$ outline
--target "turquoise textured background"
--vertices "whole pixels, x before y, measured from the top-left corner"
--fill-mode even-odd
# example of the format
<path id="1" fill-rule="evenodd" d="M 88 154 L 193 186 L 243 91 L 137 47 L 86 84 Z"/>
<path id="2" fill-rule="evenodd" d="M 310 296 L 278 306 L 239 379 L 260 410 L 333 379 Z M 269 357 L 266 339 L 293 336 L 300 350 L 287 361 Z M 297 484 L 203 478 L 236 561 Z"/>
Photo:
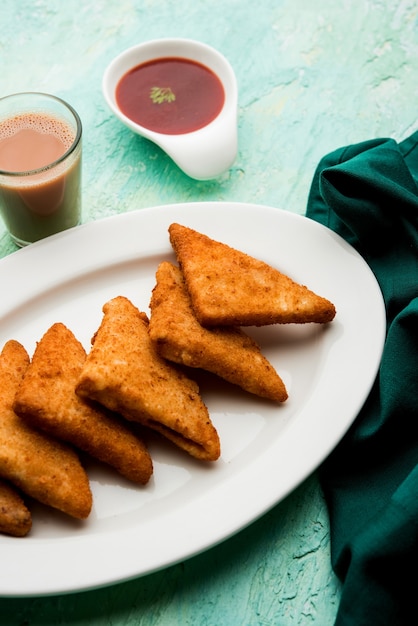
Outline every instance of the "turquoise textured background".
<path id="1" fill-rule="evenodd" d="M 66 0 L 3 0 L 0 9 L 0 96 L 27 90 L 46 91 L 65 98 L 78 110 L 83 122 L 83 222 L 88 222 L 119 213 L 167 203 L 195 201 L 238 201 L 272 205 L 303 215 L 313 172 L 321 156 L 337 147 L 378 136 L 391 136 L 399 140 L 417 129 L 418 6 L 411 0 L 371 0 L 361 3 L 355 0 L 264 0 L 258 3 L 245 0 Z M 328 518 L 315 473 L 286 499 L 241 533 L 199 556 L 146 577 L 101 590 L 54 597 L 15 599 L 0 598 L 0 624 L 7 626 L 300 626 L 333 624 L 339 601 L 339 584 L 331 570 Z M 227 56 L 236 72 L 239 89 L 239 155 L 230 170 L 213 182 L 191 181 L 156 145 L 134 135 L 109 113 L 101 94 L 101 79 L 105 68 L 113 57 L 131 45 L 158 37 L 190 37 L 210 44 Z M 13 253 L 16 249 L 0 221 L 0 257 Z"/>

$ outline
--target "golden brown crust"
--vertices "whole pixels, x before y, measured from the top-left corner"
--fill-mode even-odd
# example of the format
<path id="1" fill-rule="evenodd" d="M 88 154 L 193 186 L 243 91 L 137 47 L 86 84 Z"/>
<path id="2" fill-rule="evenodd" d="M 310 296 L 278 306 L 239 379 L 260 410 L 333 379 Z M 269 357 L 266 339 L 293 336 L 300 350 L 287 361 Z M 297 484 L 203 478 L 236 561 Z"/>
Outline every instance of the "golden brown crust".
<path id="1" fill-rule="evenodd" d="M 153 290 L 150 304 L 151 314 L 149 329 L 150 336 L 161 356 L 178 363 L 191 367 L 207 370 L 252 393 L 276 401 L 283 402 L 288 398 L 285 385 L 273 367 L 263 355 L 257 343 L 240 329 L 233 327 L 219 327 L 208 329 L 201 326 L 194 315 L 189 296 L 180 269 L 168 262 L 162 262 L 156 272 L 157 283 Z"/>
<path id="2" fill-rule="evenodd" d="M 75 394 L 75 387 L 86 358 L 86 351 L 70 330 L 63 323 L 55 323 L 44 335 L 38 343 L 34 354 L 15 398 L 14 409 L 29 424 L 73 445 L 101 461 L 114 467 L 120 474 L 137 483 L 143 484 L 147 483 L 153 471 L 151 458 L 144 443 L 130 431 L 127 423 L 105 409 L 87 402 Z"/>
<path id="3" fill-rule="evenodd" d="M 173 222 L 169 228 L 170 240 L 186 282 L 195 314 L 200 323 L 205 326 L 244 326 L 253 325 L 258 326 L 279 323 L 306 323 L 310 322 L 323 323 L 329 322 L 335 317 L 335 307 L 330 301 L 316 294 L 303 285 L 299 284 L 269 265 L 227 245 L 216 241 L 188 227 Z"/>
<path id="4" fill-rule="evenodd" d="M 10 484 L 0 479 L 0 533 L 7 534 L 16 537 L 23 537 L 27 535 L 31 529 L 32 525 L 32 519 L 31 514 L 20 495 Z"/>
<path id="5" fill-rule="evenodd" d="M 5 345 L 0 356 L 0 475 L 14 484 L 22 491 L 43 503 L 58 509 L 76 518 L 84 519 L 89 515 L 92 504 L 92 496 L 88 478 L 75 451 L 69 446 L 35 430 L 14 413 L 13 408 L 14 398 L 29 364 L 29 357 L 23 346 L 16 341 L 10 340 Z"/>
<path id="6" fill-rule="evenodd" d="M 118 412 L 129 420 L 136 421 L 161 433 L 177 445 L 195 457 L 204 460 L 216 460 L 220 453 L 219 437 L 210 419 L 207 409 L 200 396 L 197 384 L 159 356 L 150 340 L 148 332 L 148 317 L 137 309 L 127 298 L 119 296 L 106 303 L 103 308 L 104 316 L 101 324 L 93 339 L 93 346 L 85 362 L 76 390 L 79 395 L 98 401 L 110 409 Z"/>

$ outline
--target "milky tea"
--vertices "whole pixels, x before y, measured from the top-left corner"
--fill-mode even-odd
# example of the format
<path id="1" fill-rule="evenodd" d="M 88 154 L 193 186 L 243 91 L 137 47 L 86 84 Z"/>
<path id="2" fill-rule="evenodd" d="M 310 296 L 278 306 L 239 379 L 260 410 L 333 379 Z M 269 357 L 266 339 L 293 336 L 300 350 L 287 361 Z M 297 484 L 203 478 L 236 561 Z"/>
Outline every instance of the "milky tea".
<path id="1" fill-rule="evenodd" d="M 45 94 L 26 93 L 0 99 L 0 213 L 11 236 L 17 245 L 23 246 L 79 224 L 81 215 L 81 122 L 76 112 L 62 100 Z"/>

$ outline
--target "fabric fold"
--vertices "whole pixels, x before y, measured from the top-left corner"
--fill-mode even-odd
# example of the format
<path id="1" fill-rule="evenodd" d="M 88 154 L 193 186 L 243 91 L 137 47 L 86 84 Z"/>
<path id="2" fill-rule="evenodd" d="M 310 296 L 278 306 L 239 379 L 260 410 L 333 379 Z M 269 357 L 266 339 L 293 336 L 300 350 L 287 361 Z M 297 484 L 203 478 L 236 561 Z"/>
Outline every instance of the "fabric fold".
<path id="1" fill-rule="evenodd" d="M 387 315 L 387 334 L 379 372 L 370 394 L 348 433 L 318 470 L 330 514 L 332 566 L 343 583 L 341 601 L 335 624 L 339 626 L 386 625 L 408 624 L 415 605 L 413 570 L 418 557 L 418 215 L 418 131 L 401 143 L 389 138 L 375 139 L 338 149 L 322 158 L 314 175 L 308 199 L 306 215 L 332 229 L 348 241 L 364 258 L 374 273 L 382 291 Z M 361 301 L 352 305 L 365 306 Z"/>

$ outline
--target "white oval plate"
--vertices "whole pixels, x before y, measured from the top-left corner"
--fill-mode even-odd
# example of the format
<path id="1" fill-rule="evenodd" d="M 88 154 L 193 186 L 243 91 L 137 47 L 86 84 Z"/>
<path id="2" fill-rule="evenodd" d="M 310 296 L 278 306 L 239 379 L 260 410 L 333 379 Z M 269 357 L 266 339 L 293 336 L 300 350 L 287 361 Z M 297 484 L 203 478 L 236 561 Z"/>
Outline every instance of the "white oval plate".
<path id="1" fill-rule="evenodd" d="M 199 553 L 229 537 L 269 510 L 307 477 L 332 450 L 350 426 L 367 397 L 378 370 L 385 336 L 385 313 L 381 292 L 371 271 L 362 258 L 340 237 L 312 220 L 274 208 L 240 203 L 192 203 L 149 208 L 87 224 L 57 235 L 19 251 L 0 261 L 0 344 L 14 337 L 32 354 L 36 342 L 53 322 L 64 322 L 87 348 L 101 320 L 103 303 L 114 296 L 125 295 L 146 313 L 159 261 L 174 258 L 166 229 L 173 222 L 181 223 L 266 261 L 335 303 L 338 312 L 334 321 L 326 326 L 273 326 L 250 330 L 285 381 L 290 396 L 282 406 L 266 402 L 221 381 L 199 377 L 202 394 L 221 439 L 222 456 L 215 464 L 201 464 L 170 444 L 151 438 L 149 444 L 155 467 L 154 475 L 147 487 L 137 487 L 102 465 L 88 462 L 95 505 L 89 519 L 81 523 L 40 505 L 33 506 L 33 529 L 24 540 L 0 536 L 0 596 L 46 595 L 94 588 L 144 575 Z"/>

